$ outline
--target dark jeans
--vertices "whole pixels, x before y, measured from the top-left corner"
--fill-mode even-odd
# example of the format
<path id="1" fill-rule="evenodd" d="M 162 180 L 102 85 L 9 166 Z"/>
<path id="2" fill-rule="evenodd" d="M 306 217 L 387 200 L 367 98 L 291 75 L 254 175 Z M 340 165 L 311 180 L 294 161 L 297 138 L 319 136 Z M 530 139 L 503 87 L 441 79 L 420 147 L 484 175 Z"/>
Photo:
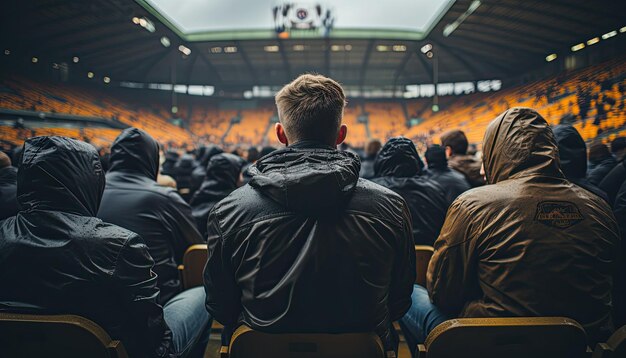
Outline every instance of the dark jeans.
<path id="1" fill-rule="evenodd" d="M 415 285 L 411 296 L 412 304 L 408 311 L 399 322 L 412 355 L 414 356 L 417 345 L 423 343 L 430 332 L 438 325 L 451 318 L 440 310 L 430 302 L 427 290 L 423 287 L 419 285 Z"/>
<path id="2" fill-rule="evenodd" d="M 174 349 L 177 357 L 194 357 L 202 358 L 209 340 L 211 320 L 212 320 L 205 308 L 205 292 L 203 287 L 196 287 L 182 292 L 174 297 L 166 303 L 163 309 L 165 320 L 172 332 Z"/>

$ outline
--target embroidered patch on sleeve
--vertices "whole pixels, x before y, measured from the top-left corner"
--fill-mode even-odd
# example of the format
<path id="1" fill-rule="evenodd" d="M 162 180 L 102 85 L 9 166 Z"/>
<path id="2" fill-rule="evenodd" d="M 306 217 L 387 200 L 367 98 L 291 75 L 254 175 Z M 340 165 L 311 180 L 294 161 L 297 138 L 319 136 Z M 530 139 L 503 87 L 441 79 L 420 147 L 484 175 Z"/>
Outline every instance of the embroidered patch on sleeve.
<path id="1" fill-rule="evenodd" d="M 538 203 L 535 218 L 535 220 L 549 226 L 564 229 L 572 226 L 584 220 L 584 218 L 579 209 L 576 205 L 570 202 L 558 201 L 546 201 Z"/>

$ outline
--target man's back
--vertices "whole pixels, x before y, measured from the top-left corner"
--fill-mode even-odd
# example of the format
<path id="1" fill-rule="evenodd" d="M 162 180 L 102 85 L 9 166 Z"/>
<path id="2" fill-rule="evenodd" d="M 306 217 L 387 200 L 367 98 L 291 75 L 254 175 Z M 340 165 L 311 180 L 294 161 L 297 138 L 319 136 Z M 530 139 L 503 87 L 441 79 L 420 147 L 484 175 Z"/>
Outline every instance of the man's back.
<path id="1" fill-rule="evenodd" d="M 217 320 L 231 327 L 241 322 L 264 331 L 332 332 L 375 331 L 385 340 L 389 341 L 391 322 L 402 316 L 410 304 L 410 294 L 414 278 L 414 257 L 409 214 L 404 201 L 394 193 L 358 177 L 360 163 L 355 155 L 338 151 L 326 146 L 303 144 L 277 151 L 259 161 L 253 169 L 254 176 L 249 184 L 235 191 L 214 208 L 209 219 L 209 259 L 205 272 L 205 285 L 207 289 L 207 308 Z"/>
<path id="2" fill-rule="evenodd" d="M 139 234 L 145 242 L 155 262 L 154 270 L 158 277 L 158 285 L 161 290 L 160 302 L 165 303 L 182 289 L 177 268 L 187 247 L 193 244 L 203 242 L 191 214 L 191 209 L 173 189 L 160 186 L 155 181 L 158 168 L 158 147 L 155 141 L 144 132 L 132 128 L 126 130 L 117 138 L 112 147 L 111 158 L 111 168 L 107 176 L 106 187 L 98 213 L 100 219 L 120 226 Z"/>
<path id="3" fill-rule="evenodd" d="M 471 188 L 465 176 L 459 172 L 449 167 L 429 167 L 425 176 L 440 185 L 445 190 L 448 203 L 452 203 L 459 195 Z"/>
<path id="4" fill-rule="evenodd" d="M 485 136 L 485 146 L 491 150 L 485 152 L 485 171 L 489 182 L 495 184 L 471 190 L 459 196 L 449 209 L 445 224 L 435 245 L 435 252 L 428 271 L 429 291 L 433 303 L 444 311 L 460 313 L 462 317 L 524 316 L 562 316 L 574 318 L 584 326 L 592 343 L 605 338 L 612 325 L 610 317 L 613 264 L 618 230 L 608 205 L 599 197 L 567 181 L 559 169 L 556 143 L 546 121 L 531 109 L 513 108 L 492 122 Z"/>

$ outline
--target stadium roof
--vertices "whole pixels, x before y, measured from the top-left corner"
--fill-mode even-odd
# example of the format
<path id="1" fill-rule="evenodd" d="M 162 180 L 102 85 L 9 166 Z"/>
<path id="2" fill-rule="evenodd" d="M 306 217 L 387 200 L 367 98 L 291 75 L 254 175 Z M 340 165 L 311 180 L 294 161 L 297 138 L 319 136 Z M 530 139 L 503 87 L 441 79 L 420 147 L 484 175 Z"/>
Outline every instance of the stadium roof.
<path id="1" fill-rule="evenodd" d="M 123 81 L 214 85 L 217 90 L 249 89 L 252 85 L 282 85 L 303 71 L 313 71 L 329 75 L 347 85 L 387 87 L 433 82 L 433 62 L 419 50 L 425 45 L 432 44 L 439 69 L 439 82 L 471 81 L 516 76 L 543 65 L 548 54 L 555 53 L 562 58 L 571 53 L 571 46 L 615 30 L 620 34 L 602 41 L 597 46 L 616 46 L 623 52 L 626 34 L 619 33 L 625 22 L 626 5 L 623 1 L 551 0 L 485 0 L 447 36 L 443 31 L 465 14 L 472 4 L 471 0 L 457 0 L 436 24 L 423 40 L 408 40 L 401 37 L 359 36 L 328 37 L 247 39 L 186 41 L 138 2 L 122 0 L 22 0 L 5 3 L 1 18 L 2 23 L 1 42 L 10 55 L 2 58 L 27 72 L 34 66 L 51 66 L 55 63 L 68 63 L 70 78 L 85 78 L 88 71 L 94 72 L 96 78 L 110 77 L 112 84 Z M 37 63 L 30 63 L 33 56 L 39 57 Z M 73 63 L 74 56 L 79 58 L 79 63 Z"/>

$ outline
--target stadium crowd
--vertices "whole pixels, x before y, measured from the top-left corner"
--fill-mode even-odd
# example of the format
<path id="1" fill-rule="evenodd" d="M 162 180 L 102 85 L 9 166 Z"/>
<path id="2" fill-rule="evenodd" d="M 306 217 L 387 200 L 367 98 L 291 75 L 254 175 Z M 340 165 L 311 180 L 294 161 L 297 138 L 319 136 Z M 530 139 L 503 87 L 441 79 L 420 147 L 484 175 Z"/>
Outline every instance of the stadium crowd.
<path id="1" fill-rule="evenodd" d="M 279 119 L 274 134 L 285 147 L 226 151 L 214 145 L 187 151 L 164 150 L 147 131 L 132 127 L 121 131 L 107 153 L 99 153 L 91 144 L 61 136 L 39 136 L 28 139 L 21 150 L 0 155 L 0 312 L 70 313 L 87 317 L 102 326 L 113 338 L 122 340 L 132 357 L 203 356 L 213 319 L 223 324 L 223 343 L 242 324 L 264 332 L 376 332 L 387 351 L 397 351 L 399 338 L 392 324 L 398 320 L 412 352 L 438 324 L 453 317 L 566 316 L 582 324 L 592 346 L 626 323 L 626 265 L 622 240 L 626 234 L 626 138 L 620 136 L 607 145 L 598 140 L 587 147 L 579 132 L 567 123 L 553 127 L 535 109 L 510 107 L 491 121 L 485 132 L 481 152 L 475 153 L 462 130 L 453 129 L 441 135 L 441 145 L 430 145 L 421 158 L 413 141 L 404 137 L 368 142 L 362 155 L 343 144 L 351 130 L 342 121 L 346 99 L 340 84 L 321 75 L 303 75 L 284 87 L 275 97 Z M 184 290 L 177 268 L 188 246 L 208 243 L 208 259 L 204 273 L 204 286 Z M 415 283 L 414 245 L 434 245 L 434 255 L 428 267 L 426 288 Z"/>

